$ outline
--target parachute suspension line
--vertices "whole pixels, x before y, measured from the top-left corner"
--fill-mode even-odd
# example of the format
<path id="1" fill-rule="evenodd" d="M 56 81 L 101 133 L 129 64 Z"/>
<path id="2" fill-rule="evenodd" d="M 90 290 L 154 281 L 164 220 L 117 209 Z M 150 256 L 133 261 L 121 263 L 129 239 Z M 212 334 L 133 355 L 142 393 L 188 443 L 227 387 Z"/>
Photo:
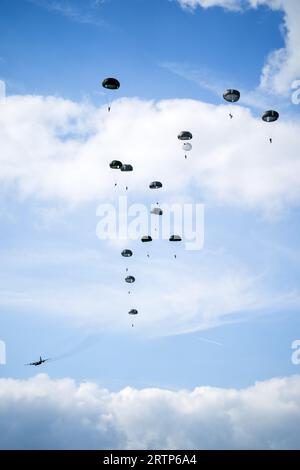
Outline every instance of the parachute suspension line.
<path id="1" fill-rule="evenodd" d="M 182 240 L 182 238 L 178 235 L 171 235 L 169 239 L 170 242 L 181 242 Z M 174 259 L 177 259 L 177 254 L 175 251 L 174 255 Z"/>
<path id="2" fill-rule="evenodd" d="M 129 176 L 133 170 L 133 166 L 130 164 L 122 164 L 121 168 L 120 169 L 122 173 L 126 176 L 125 182 L 126 182 L 125 190 L 128 191 L 129 187 Z"/>
<path id="3" fill-rule="evenodd" d="M 138 315 L 138 310 L 134 309 L 132 309 L 127 313 L 130 315 L 134 316 Z M 132 327 L 134 327 L 134 323 L 132 323 Z"/>
<path id="4" fill-rule="evenodd" d="M 157 232 L 159 231 L 161 226 L 160 223 L 160 218 L 163 214 L 163 212 L 161 208 L 159 207 L 154 207 L 151 211 L 151 228 L 154 219 L 154 231 Z"/>
<path id="5" fill-rule="evenodd" d="M 107 95 L 105 93 L 105 99 L 108 113 L 109 112 L 111 111 L 111 104 L 110 100 L 109 100 Z"/>
<path id="6" fill-rule="evenodd" d="M 279 114 L 277 111 L 273 110 L 267 110 L 269 111 L 265 111 L 262 116 L 262 120 L 267 123 L 275 123 L 279 118 Z M 273 143 L 273 139 L 272 134 L 269 138 L 269 143 L 271 144 Z"/>
<path id="7" fill-rule="evenodd" d="M 109 77 L 111 78 L 105 78 L 102 82 L 102 87 L 106 89 L 107 90 L 118 90 L 120 86 L 120 82 L 115 78 L 113 78 Z M 107 109 L 109 113 L 111 110 L 111 106 L 112 104 L 108 98 L 108 95 L 104 95 L 106 96 L 107 105 Z"/>
<path id="8" fill-rule="evenodd" d="M 122 166 L 122 162 L 118 160 L 113 160 L 109 165 L 111 169 L 115 172 L 120 170 Z M 115 173 L 115 178 L 113 179 L 114 183 L 114 187 L 116 188 L 118 184 L 118 179 L 116 174 Z"/>
<path id="9" fill-rule="evenodd" d="M 108 96 L 107 98 L 107 109 L 108 113 L 110 113 L 112 105 L 112 101 L 108 99 Z"/>
<path id="10" fill-rule="evenodd" d="M 181 141 L 183 141 L 182 148 L 183 149 L 185 153 L 184 156 L 185 160 L 187 160 L 187 152 L 191 151 L 192 149 L 192 144 L 189 142 L 187 142 L 193 138 L 192 133 L 189 131 L 182 131 L 178 134 L 177 138 Z"/>
<path id="11" fill-rule="evenodd" d="M 147 243 L 152 242 L 152 237 L 150 235 L 146 235 L 141 238 L 142 243 Z M 150 253 L 151 252 L 147 251 L 147 258 L 150 258 Z"/>
<path id="12" fill-rule="evenodd" d="M 237 102 L 240 98 L 240 93 L 238 90 L 234 89 L 227 89 L 223 94 L 223 99 L 229 103 L 230 103 L 229 110 L 228 114 L 230 119 L 232 120 L 234 116 L 233 113 L 232 104 Z"/>

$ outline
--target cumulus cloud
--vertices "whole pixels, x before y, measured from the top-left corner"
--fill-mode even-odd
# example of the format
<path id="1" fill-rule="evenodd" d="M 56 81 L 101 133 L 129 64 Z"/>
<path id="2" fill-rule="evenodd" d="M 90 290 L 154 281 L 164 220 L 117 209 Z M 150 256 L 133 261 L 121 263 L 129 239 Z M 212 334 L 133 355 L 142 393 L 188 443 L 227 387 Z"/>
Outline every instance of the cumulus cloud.
<path id="1" fill-rule="evenodd" d="M 201 191 L 206 201 L 257 209 L 265 211 L 276 211 L 287 205 L 299 204 L 300 195 L 300 159 L 297 151 L 300 141 L 299 123 L 285 120 L 272 124 L 263 123 L 259 117 L 252 116 L 248 109 L 240 106 L 234 108 L 234 120 L 228 119 L 229 107 L 225 105 L 215 106 L 193 100 L 168 100 L 156 102 L 133 99 L 122 99 L 114 103 L 112 112 L 108 114 L 105 108 L 95 108 L 87 103 L 77 103 L 54 97 L 13 96 L 7 98 L 4 112 L 0 117 L 0 140 L 1 144 L 0 167 L 0 180 L 3 187 L 14 188 L 22 197 L 33 196 L 40 199 L 62 200 L 71 204 L 114 197 L 113 188 L 114 176 L 107 163 L 116 158 L 133 163 L 132 189 L 144 196 L 150 181 L 159 177 L 169 193 L 190 194 L 191 187 Z M 193 149 L 186 162 L 176 134 L 183 129 L 190 129 L 194 135 Z M 270 145 L 268 139 L 272 135 L 274 144 Z"/>
<path id="2" fill-rule="evenodd" d="M 299 50 L 300 36 L 299 24 L 300 20 L 300 4 L 298 0 L 178 0 L 180 4 L 183 8 L 189 8 L 193 10 L 199 7 L 205 8 L 214 7 L 221 7 L 227 10 L 236 11 L 243 11 L 249 8 L 256 8 L 260 6 L 265 6 L 273 10 L 284 12 L 284 18 L 283 27 L 285 44 L 283 48 L 276 50 L 270 52 L 262 71 L 260 87 L 263 90 L 280 95 L 285 95 L 291 91 L 292 83 L 300 77 L 300 54 Z"/>
<path id="3" fill-rule="evenodd" d="M 189 449 L 300 449 L 299 429 L 300 423 L 300 377 L 277 378 L 257 383 L 251 387 L 240 390 L 208 387 L 198 387 L 193 390 L 172 391 L 158 388 L 150 388 L 138 390 L 128 387 L 116 393 L 101 388 L 94 383 L 82 383 L 78 385 L 70 379 L 51 380 L 47 375 L 41 374 L 27 380 L 0 379 L 0 448 L 5 449 Z"/>
<path id="4" fill-rule="evenodd" d="M 299 50 L 300 36 L 299 26 L 300 20 L 300 3 L 296 0 L 252 0 L 253 6 L 265 5 L 275 10 L 282 10 L 284 13 L 284 21 L 285 43 L 284 48 L 277 50 L 271 52 L 263 69 L 261 80 L 261 88 L 282 95 L 290 93 L 293 81 L 300 78 L 300 54 Z"/>

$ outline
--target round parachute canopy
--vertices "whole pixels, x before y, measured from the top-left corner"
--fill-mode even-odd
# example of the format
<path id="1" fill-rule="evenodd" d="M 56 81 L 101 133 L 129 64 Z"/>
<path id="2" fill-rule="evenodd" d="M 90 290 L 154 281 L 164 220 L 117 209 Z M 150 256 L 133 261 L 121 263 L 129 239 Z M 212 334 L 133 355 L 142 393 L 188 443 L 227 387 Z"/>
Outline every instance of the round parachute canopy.
<path id="1" fill-rule="evenodd" d="M 161 216 L 163 213 L 162 209 L 156 207 L 151 210 L 151 214 L 153 214 Z"/>
<path id="2" fill-rule="evenodd" d="M 262 120 L 266 122 L 272 122 L 277 121 L 278 117 L 279 119 L 279 113 L 277 111 L 271 110 L 267 110 L 269 111 L 264 112 L 262 116 Z"/>
<path id="3" fill-rule="evenodd" d="M 110 166 L 109 164 L 110 168 L 115 169 L 121 169 L 122 167 L 122 162 L 117 160 L 113 160 L 110 164 Z"/>
<path id="4" fill-rule="evenodd" d="M 223 98 L 228 102 L 237 102 L 240 98 L 240 92 L 237 90 L 231 89 L 227 89 L 223 94 Z"/>
<path id="5" fill-rule="evenodd" d="M 152 241 L 152 237 L 150 236 L 143 236 L 141 239 L 142 242 L 150 242 Z"/>
<path id="6" fill-rule="evenodd" d="M 133 276 L 127 276 L 125 279 L 126 282 L 129 283 L 134 283 L 135 281 L 135 277 Z"/>
<path id="7" fill-rule="evenodd" d="M 121 171 L 124 172 L 128 172 L 133 171 L 133 169 L 132 165 L 128 164 L 123 164 L 121 167 Z"/>
<path id="8" fill-rule="evenodd" d="M 169 241 L 173 242 L 182 241 L 181 237 L 178 235 L 171 235 L 169 239 Z"/>
<path id="9" fill-rule="evenodd" d="M 130 249 L 124 249 L 121 253 L 122 256 L 125 257 L 130 257 L 134 254 L 133 253 Z"/>
<path id="10" fill-rule="evenodd" d="M 183 150 L 186 151 L 191 151 L 192 149 L 192 144 L 188 143 L 190 142 L 185 142 L 183 145 Z"/>
<path id="11" fill-rule="evenodd" d="M 192 138 L 193 137 L 191 132 L 187 131 L 182 131 L 177 135 L 179 136 L 177 136 L 179 140 L 191 140 Z"/>
<path id="12" fill-rule="evenodd" d="M 105 88 L 111 90 L 117 90 L 120 86 L 120 82 L 115 78 L 107 78 L 103 80 L 102 85 Z"/>
<path id="13" fill-rule="evenodd" d="M 155 182 L 151 182 L 149 186 L 150 189 L 158 189 L 163 187 L 161 186 L 163 186 L 161 182 L 157 181 L 153 181 Z"/>
<path id="14" fill-rule="evenodd" d="M 127 313 L 130 315 L 137 315 L 138 314 L 138 310 L 134 309 L 132 309 Z"/>

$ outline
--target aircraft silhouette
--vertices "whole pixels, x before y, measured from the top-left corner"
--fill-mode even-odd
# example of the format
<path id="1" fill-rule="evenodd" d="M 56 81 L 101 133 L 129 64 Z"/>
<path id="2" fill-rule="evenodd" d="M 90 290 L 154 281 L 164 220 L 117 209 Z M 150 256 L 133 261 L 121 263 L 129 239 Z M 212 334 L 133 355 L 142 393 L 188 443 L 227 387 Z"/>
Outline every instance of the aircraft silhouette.
<path id="1" fill-rule="evenodd" d="M 38 361 L 26 364 L 24 365 L 33 366 L 38 366 L 50 360 L 49 358 L 45 359 L 42 359 L 41 355 L 40 358 Z"/>

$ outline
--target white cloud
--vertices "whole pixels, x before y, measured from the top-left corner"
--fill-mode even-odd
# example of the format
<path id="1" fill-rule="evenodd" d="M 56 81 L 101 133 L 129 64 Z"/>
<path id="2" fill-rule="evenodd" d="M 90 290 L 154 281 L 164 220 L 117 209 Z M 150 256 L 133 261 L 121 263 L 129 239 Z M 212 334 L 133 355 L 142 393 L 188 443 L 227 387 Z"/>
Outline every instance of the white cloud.
<path id="1" fill-rule="evenodd" d="M 165 184 L 164 198 L 192 201 L 197 193 L 197 202 L 201 202 L 200 191 L 208 202 L 257 209 L 272 213 L 277 210 L 300 201 L 300 160 L 298 152 L 300 141 L 299 123 L 281 120 L 273 126 L 263 123 L 260 118 L 254 118 L 246 108 L 234 106 L 234 120 L 228 118 L 229 105 L 215 106 L 192 100 L 170 100 L 155 102 L 136 99 L 124 99 L 114 102 L 110 113 L 104 108 L 96 108 L 88 103 L 77 103 L 54 97 L 13 96 L 6 99 L 5 112 L 0 115 L 0 177 L 2 188 L 16 192 L 21 198 L 34 196 L 37 200 L 49 200 L 57 202 L 58 210 L 41 212 L 42 222 L 54 223 L 63 216 L 64 202 L 71 205 L 91 201 L 97 202 L 115 199 L 116 193 L 113 186 L 113 176 L 108 164 L 114 157 L 133 164 L 134 170 L 129 192 L 134 202 L 145 201 L 149 182 L 158 178 Z M 133 305 L 138 305 L 140 312 L 137 331 L 152 335 L 174 334 L 212 327 L 233 319 L 239 314 L 299 306 L 299 292 L 271 292 L 260 273 L 249 272 L 231 262 L 223 267 L 214 259 L 211 264 L 199 263 L 194 253 L 186 269 L 185 258 L 188 254 L 178 256 L 175 271 L 170 259 L 174 260 L 172 252 L 166 254 L 165 245 L 149 264 L 147 282 L 138 283 Z M 30 270 L 35 259 L 27 252 L 25 258 L 18 252 L 14 258 L 11 252 L 5 269 L 2 255 L 1 305 L 6 308 L 19 309 L 71 318 L 75 322 L 88 328 L 109 329 L 128 329 L 128 312 L 133 306 L 124 287 L 124 296 L 119 293 L 123 282 L 119 264 L 120 248 L 115 248 L 116 263 L 111 261 L 112 251 L 106 252 L 107 245 L 102 241 L 102 256 L 82 250 L 71 266 L 58 254 L 49 252 L 49 261 L 38 255 L 39 270 Z M 193 134 L 193 149 L 186 162 L 177 134 L 182 129 L 190 129 Z M 145 279 L 145 253 L 140 254 L 135 265 L 136 280 Z M 41 266 L 46 273 L 57 258 L 59 265 L 55 278 L 40 278 Z M 269 131 L 273 134 L 274 145 L 268 143 Z M 156 295 L 152 295 L 148 287 L 150 279 Z M 9 274 L 15 261 L 15 271 Z M 85 264 L 93 256 L 93 263 Z"/>
<path id="2" fill-rule="evenodd" d="M 221 100 L 223 99 L 222 97 L 223 91 L 228 88 L 228 79 L 224 79 L 220 80 L 213 71 L 209 70 L 202 65 L 200 66 L 194 66 L 184 63 L 170 62 L 166 62 L 161 64 L 163 68 L 184 79 L 194 83 L 201 88 L 208 90 Z M 261 112 L 267 109 L 281 109 L 282 105 L 286 108 L 286 103 L 283 98 L 278 96 L 275 99 L 274 95 L 265 93 L 262 87 L 258 87 L 253 90 L 242 89 L 239 85 L 239 90 L 241 93 L 241 97 L 238 103 L 244 106 L 254 108 Z M 300 92 L 300 91 L 295 90 L 295 102 Z M 294 88 L 300 88 L 300 80 L 299 84 L 295 83 Z"/>
<path id="3" fill-rule="evenodd" d="M 3 106 L 5 104 L 6 96 L 6 83 L 2 80 L 0 80 L 0 106 Z M 0 57 L 0 61 L 1 63 L 1 59 Z"/>
<path id="4" fill-rule="evenodd" d="M 101 388 L 94 383 L 83 383 L 76 385 L 72 379 L 51 380 L 48 376 L 43 374 L 27 380 L 0 379 L 0 448 L 6 449 L 172 449 L 300 449 L 299 429 L 300 425 L 300 377 L 279 378 L 257 383 L 253 386 L 242 390 L 207 387 L 199 387 L 192 390 L 173 391 L 156 388 L 138 390 L 128 387 L 116 393 Z"/>
<path id="5" fill-rule="evenodd" d="M 196 83 L 199 87 L 204 88 L 217 95 L 221 96 L 222 91 L 225 87 L 224 83 L 214 77 L 212 72 L 204 67 L 192 67 L 186 64 L 175 62 L 166 62 L 161 64 L 162 67 L 179 76 L 183 78 L 192 82 Z"/>
<path id="6" fill-rule="evenodd" d="M 84 5 L 85 8 L 80 7 L 80 8 L 70 4 L 73 2 L 62 0 L 29 0 L 30 2 L 51 12 L 57 13 L 71 20 L 79 23 L 84 24 L 99 26 L 103 26 L 105 22 L 95 16 L 95 8 L 100 6 L 100 4 L 104 2 L 95 1 Z"/>
<path id="7" fill-rule="evenodd" d="M 204 194 L 206 201 L 257 209 L 270 212 L 279 210 L 288 205 L 298 204 L 300 199 L 300 160 L 298 152 L 300 141 L 299 122 L 279 121 L 273 124 L 263 123 L 259 117 L 253 117 L 245 107 L 234 106 L 234 120 L 228 118 L 229 107 L 225 105 L 215 106 L 192 100 L 143 101 L 139 99 L 124 99 L 114 102 L 111 114 L 104 108 L 97 109 L 87 103 L 77 103 L 53 97 L 14 96 L 6 99 L 5 112 L 0 115 L 0 140 L 1 144 L 0 167 L 0 178 L 3 187 L 15 188 L 22 197 L 32 196 L 42 199 L 62 200 L 72 204 L 115 197 L 113 189 L 114 175 L 107 164 L 114 158 L 133 163 L 132 191 L 136 190 L 136 197 L 144 196 L 150 180 L 160 178 L 169 194 L 178 193 L 179 187 L 181 195 L 190 193 L 189 187 L 194 186 Z M 177 136 L 178 132 L 186 127 L 194 133 L 193 150 L 186 162 Z M 271 146 L 268 139 L 271 134 L 274 142 Z"/>
<path id="8" fill-rule="evenodd" d="M 171 249 L 162 246 L 147 259 L 143 247 L 134 249 L 135 256 L 130 265 L 136 278 L 136 283 L 131 287 L 132 295 L 127 294 L 128 289 L 124 283 L 125 266 L 118 250 L 107 252 L 106 245 L 101 245 L 101 252 L 83 249 L 76 251 L 65 250 L 61 252 L 49 249 L 46 253 L 34 252 L 19 252 L 2 254 L 0 301 L 0 306 L 6 310 L 47 316 L 68 321 L 86 331 L 109 332 L 113 334 L 128 333 L 146 337 L 153 337 L 180 334 L 194 331 L 205 330 L 230 322 L 244 321 L 258 314 L 275 313 L 283 309 L 291 311 L 300 309 L 300 292 L 279 291 L 275 292 L 268 285 L 267 275 L 254 275 L 224 256 L 199 254 L 184 252 L 178 248 L 178 260 L 174 260 Z M 131 319 L 127 313 L 133 307 L 139 309 L 139 315 L 134 321 L 136 328 L 131 332 Z M 41 277 L 41 272 L 55 272 L 55 276 L 48 275 Z"/>
<path id="9" fill-rule="evenodd" d="M 300 78 L 300 54 L 299 50 L 300 36 L 300 31 L 299 27 L 300 19 L 300 2 L 297 0 L 177 0 L 183 8 L 189 8 L 193 10 L 198 7 L 206 8 L 218 6 L 228 10 L 237 11 L 242 11 L 251 8 L 256 8 L 260 6 L 266 6 L 273 10 L 279 10 L 284 12 L 284 38 L 285 44 L 283 48 L 277 50 L 271 51 L 262 71 L 260 89 L 279 95 L 286 95 L 291 92 L 291 86 L 293 81 Z"/>
<path id="10" fill-rule="evenodd" d="M 200 6 L 203 8 L 217 7 L 221 7 L 230 10 L 235 11 L 239 11 L 241 8 L 241 0 L 178 0 L 180 4 L 183 8 L 189 8 L 194 9 Z"/>
<path id="11" fill-rule="evenodd" d="M 275 10 L 283 10 L 284 14 L 285 46 L 284 48 L 271 52 L 267 61 L 263 69 L 261 80 L 261 88 L 280 95 L 284 95 L 291 92 L 291 88 L 293 81 L 300 78 L 300 54 L 299 50 L 300 36 L 299 23 L 300 25 L 300 2 L 297 0 L 252 0 L 253 6 L 262 5 L 266 5 Z"/>

